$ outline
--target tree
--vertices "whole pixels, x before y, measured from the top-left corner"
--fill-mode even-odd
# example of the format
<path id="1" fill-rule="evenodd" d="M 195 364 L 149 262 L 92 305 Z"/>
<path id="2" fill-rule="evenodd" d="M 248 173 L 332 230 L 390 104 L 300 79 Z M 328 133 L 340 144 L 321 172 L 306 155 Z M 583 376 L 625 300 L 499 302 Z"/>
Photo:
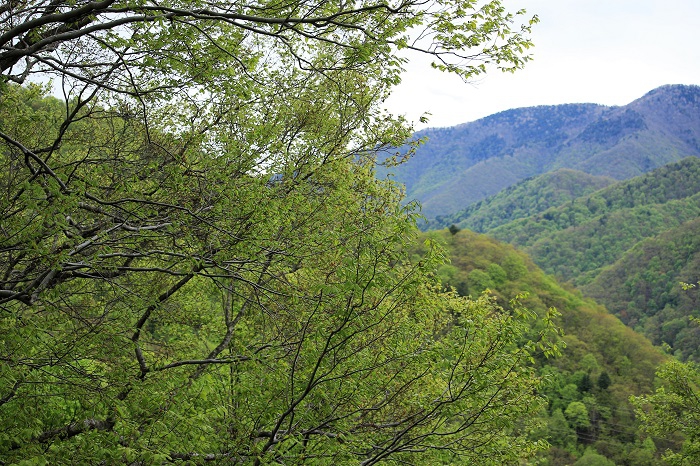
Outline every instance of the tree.
<path id="1" fill-rule="evenodd" d="M 661 438 L 670 438 L 675 434 L 680 433 L 685 438 L 680 451 L 667 450 L 662 458 L 671 465 L 684 465 L 697 464 L 700 459 L 700 401 L 698 388 L 700 384 L 700 373 L 693 363 L 684 364 L 677 361 L 672 361 L 662 366 L 656 374 L 663 385 L 650 395 L 637 397 L 632 397 L 631 401 L 635 406 L 637 415 L 641 421 L 643 429 L 653 436 Z"/>
<path id="2" fill-rule="evenodd" d="M 574 466 L 615 466 L 615 463 L 604 456 L 599 454 L 595 450 L 588 448 L 585 452 L 583 456 L 574 463 Z"/>
<path id="3" fill-rule="evenodd" d="M 564 413 L 570 424 L 575 428 L 579 430 L 590 428 L 590 422 L 587 408 L 584 403 L 577 401 L 572 401 L 567 407 Z"/>
<path id="4" fill-rule="evenodd" d="M 593 386 L 593 382 L 592 382 L 589 374 L 587 373 L 583 373 L 578 381 L 577 386 L 578 384 L 578 390 L 582 393 L 584 393 L 590 391 Z"/>
<path id="5" fill-rule="evenodd" d="M 548 441 L 552 444 L 567 450 L 575 452 L 577 439 L 576 433 L 565 417 L 561 409 L 557 408 L 552 413 L 550 418 L 548 419 L 547 432 Z"/>
<path id="6" fill-rule="evenodd" d="M 406 254 L 416 224 L 412 209 L 400 207 L 400 189 L 373 176 L 377 158 L 396 163 L 407 154 L 395 150 L 409 138 L 411 128 L 380 110 L 383 99 L 400 78 L 399 48 L 431 53 L 437 67 L 467 78 L 484 72 L 489 62 L 504 69 L 518 69 L 527 59 L 529 23 L 514 31 L 515 18 L 497 2 L 442 2 L 429 8 L 421 2 L 255 2 L 56 1 L 8 2 L 0 8 L 0 140 L 0 210 L 3 220 L 0 247 L 0 452 L 6 461 L 161 464 L 168 461 L 265 463 L 354 462 L 368 465 L 390 460 L 429 463 L 475 458 L 497 463 L 529 454 L 539 446 L 515 428 L 517 420 L 539 408 L 538 380 L 526 364 L 537 346 L 524 340 L 525 313 L 506 313 L 486 297 L 474 302 L 439 292 L 431 274 L 440 262 L 439 250 L 415 263 Z"/>
<path id="7" fill-rule="evenodd" d="M 473 269 L 468 275 L 468 279 L 469 289 L 472 293 L 475 296 L 487 290 L 493 289 L 495 285 L 489 274 L 482 270 L 478 269 Z"/>
<path id="8" fill-rule="evenodd" d="M 603 371 L 599 376 L 597 382 L 597 386 L 602 390 L 607 390 L 611 384 L 612 382 L 610 378 L 610 377 L 606 371 Z"/>

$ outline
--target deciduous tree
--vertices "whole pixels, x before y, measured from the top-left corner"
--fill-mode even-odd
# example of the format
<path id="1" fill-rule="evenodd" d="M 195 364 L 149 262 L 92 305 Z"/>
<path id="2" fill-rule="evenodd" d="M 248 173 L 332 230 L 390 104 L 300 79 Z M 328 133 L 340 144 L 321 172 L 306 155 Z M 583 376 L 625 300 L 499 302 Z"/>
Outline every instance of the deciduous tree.
<path id="1" fill-rule="evenodd" d="M 663 385 L 650 395 L 632 398 L 632 402 L 636 405 L 636 412 L 642 422 L 642 427 L 653 436 L 666 439 L 672 438 L 674 434 L 681 434 L 685 439 L 679 451 L 665 451 L 664 460 L 673 465 L 685 465 L 696 464 L 700 459 L 700 400 L 699 395 L 700 373 L 694 363 L 685 364 L 675 361 L 666 364 L 659 370 L 657 374 Z"/>
<path id="2" fill-rule="evenodd" d="M 487 298 L 471 302 L 439 291 L 430 274 L 441 259 L 438 252 L 413 262 L 406 253 L 414 227 L 413 210 L 400 206 L 401 191 L 391 183 L 374 178 L 376 158 L 401 161 L 395 149 L 409 138 L 411 128 L 380 110 L 384 98 L 400 78 L 399 48 L 431 54 L 437 67 L 467 78 L 484 72 L 489 62 L 507 70 L 520 67 L 527 59 L 529 22 L 520 29 L 498 1 L 376 2 L 57 1 L 11 1 L 0 7 L 0 207 L 2 238 L 0 245 L 0 450 L 5 461 L 159 464 L 178 461 L 262 464 L 420 462 L 432 464 L 477 458 L 498 463 L 525 455 L 537 447 L 515 421 L 538 408 L 537 379 L 526 364 L 537 345 L 523 341 L 525 313 L 506 313 Z"/>

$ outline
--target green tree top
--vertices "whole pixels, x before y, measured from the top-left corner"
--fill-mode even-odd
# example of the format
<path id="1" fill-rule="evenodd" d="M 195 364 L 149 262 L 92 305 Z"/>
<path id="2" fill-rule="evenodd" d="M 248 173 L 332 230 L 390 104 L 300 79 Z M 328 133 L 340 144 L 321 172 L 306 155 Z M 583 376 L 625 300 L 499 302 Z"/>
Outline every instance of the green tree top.
<path id="1" fill-rule="evenodd" d="M 411 136 L 405 121 L 385 114 L 380 105 L 401 76 L 400 48 L 432 54 L 436 67 L 468 78 L 486 71 L 488 63 L 504 69 L 519 68 L 527 59 L 529 22 L 520 27 L 499 1 L 375 2 L 57 1 L 8 2 L 0 6 L 0 293 L 0 457 L 9 463 L 152 464 L 213 461 L 249 464 L 341 464 L 485 462 L 514 462 L 542 447 L 515 424 L 540 408 L 539 379 L 528 364 L 536 348 L 525 336 L 527 312 L 511 315 L 487 298 L 471 301 L 438 291 L 431 275 L 442 261 L 438 249 L 415 264 L 406 252 L 414 236 L 415 212 L 400 205 L 401 189 L 374 176 L 376 158 L 400 159 L 396 149 Z M 45 88 L 27 83 L 54 78 Z"/>

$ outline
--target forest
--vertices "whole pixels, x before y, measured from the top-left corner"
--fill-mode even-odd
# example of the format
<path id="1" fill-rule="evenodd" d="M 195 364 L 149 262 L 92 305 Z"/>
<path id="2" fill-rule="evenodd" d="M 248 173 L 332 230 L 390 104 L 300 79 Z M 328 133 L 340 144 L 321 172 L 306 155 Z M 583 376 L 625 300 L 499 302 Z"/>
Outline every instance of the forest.
<path id="1" fill-rule="evenodd" d="M 470 228 L 518 246 L 528 253 L 539 266 L 562 281 L 569 281 L 585 294 L 603 304 L 626 324 L 649 338 L 655 345 L 664 346 L 681 359 L 697 361 L 700 344 L 700 330 L 693 322 L 700 307 L 698 294 L 681 288 L 681 283 L 696 281 L 699 266 L 697 233 L 700 210 L 700 158 L 690 157 L 664 166 L 643 175 L 619 182 L 564 169 L 526 180 L 454 214 L 440 219 L 443 223 L 457 221 L 456 226 Z M 431 225 L 440 226 L 436 218 Z"/>
<path id="2" fill-rule="evenodd" d="M 700 377 L 694 365 L 678 362 L 569 285 L 562 285 L 509 245 L 457 228 L 421 234 L 419 205 L 406 201 L 403 186 L 377 173 L 408 160 L 421 143 L 403 117 L 387 114 L 381 105 L 401 79 L 407 52 L 430 57 L 435 68 L 469 81 L 489 71 L 517 71 L 530 60 L 531 29 L 539 19 L 523 10 L 509 11 L 501 1 L 289 2 L 27 0 L 0 4 L 0 465 L 326 464 L 350 465 L 691 464 L 698 456 L 695 390 Z M 504 144 L 491 138 L 476 148 L 492 152 Z"/>
<path id="3" fill-rule="evenodd" d="M 442 230 L 427 232 L 425 236 L 444 245 L 451 261 L 437 270 L 442 283 L 452 286 L 465 296 L 479 296 L 486 288 L 493 298 L 507 309 L 510 301 L 520 295 L 520 303 L 537 315 L 532 332 L 550 317 L 561 332 L 557 338 L 562 353 L 556 358 L 537 357 L 534 362 L 538 372 L 546 381 L 542 389 L 548 401 L 546 408 L 538 413 L 539 425 L 532 435 L 547 440 L 552 446 L 538 458 L 543 464 L 558 465 L 574 464 L 585 455 L 598 454 L 619 465 L 660 465 L 660 454 L 666 448 L 677 447 L 678 439 L 663 435 L 657 449 L 652 441 L 642 432 L 629 399 L 652 391 L 654 387 L 655 369 L 670 358 L 642 336 L 635 333 L 593 300 L 583 297 L 578 290 L 561 284 L 538 268 L 527 255 L 490 237 L 465 230 L 452 233 Z"/>

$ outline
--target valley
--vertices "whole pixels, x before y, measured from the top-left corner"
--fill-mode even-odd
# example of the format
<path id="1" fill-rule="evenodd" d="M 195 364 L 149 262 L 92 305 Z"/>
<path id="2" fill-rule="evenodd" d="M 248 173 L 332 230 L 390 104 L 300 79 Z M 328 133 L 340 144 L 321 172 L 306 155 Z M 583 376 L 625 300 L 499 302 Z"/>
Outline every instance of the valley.
<path id="1" fill-rule="evenodd" d="M 406 185 L 407 198 L 422 203 L 424 219 L 418 224 L 429 238 L 437 238 L 446 249 L 449 262 L 437 271 L 442 283 L 465 296 L 478 296 L 485 291 L 505 307 L 518 293 L 525 292 L 524 304 L 542 318 L 551 307 L 558 310 L 565 348 L 559 358 L 537 360 L 537 367 L 550 378 L 549 407 L 541 422 L 552 447 L 545 456 L 547 465 L 573 464 L 585 454 L 599 454 L 616 464 L 660 464 L 657 446 L 679 450 L 678 439 L 655 439 L 656 447 L 638 429 L 629 397 L 653 391 L 655 371 L 664 360 L 700 361 L 700 292 L 682 283 L 696 283 L 700 278 L 700 125 L 700 86 L 666 86 L 652 91 L 625 107 L 613 108 L 577 104 L 512 110 L 456 127 L 425 130 L 415 136 L 429 138 L 406 164 L 380 173 Z M 572 410 L 582 402 L 587 421 L 574 421 Z"/>

